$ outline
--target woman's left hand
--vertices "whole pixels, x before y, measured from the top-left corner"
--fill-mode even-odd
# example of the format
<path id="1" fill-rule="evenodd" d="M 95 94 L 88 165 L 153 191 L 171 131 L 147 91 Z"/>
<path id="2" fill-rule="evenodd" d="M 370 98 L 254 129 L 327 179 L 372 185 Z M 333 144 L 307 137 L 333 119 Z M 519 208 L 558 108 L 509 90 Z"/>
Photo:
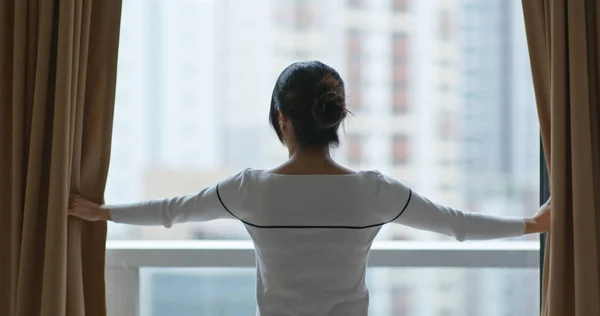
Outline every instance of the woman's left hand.
<path id="1" fill-rule="evenodd" d="M 70 195 L 68 215 L 76 217 L 88 221 L 106 221 L 111 220 L 110 211 L 99 204 L 93 202 L 80 196 L 76 195 Z"/>
<path id="2" fill-rule="evenodd" d="M 551 197 L 545 204 L 541 206 L 537 214 L 530 218 L 525 220 L 526 226 L 526 233 L 542 233 L 546 232 L 550 230 L 551 222 Z"/>

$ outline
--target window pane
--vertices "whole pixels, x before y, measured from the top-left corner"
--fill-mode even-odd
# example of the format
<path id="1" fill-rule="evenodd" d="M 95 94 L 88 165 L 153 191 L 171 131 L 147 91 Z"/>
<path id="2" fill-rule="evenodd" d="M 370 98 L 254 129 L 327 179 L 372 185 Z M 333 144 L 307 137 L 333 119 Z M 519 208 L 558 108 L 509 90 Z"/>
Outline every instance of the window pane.
<path id="1" fill-rule="evenodd" d="M 269 127 L 267 118 L 272 88 L 281 70 L 290 63 L 304 59 L 318 59 L 336 68 L 346 82 L 349 108 L 355 113 L 342 132 L 342 143 L 335 153 L 336 159 L 356 169 L 377 169 L 400 180 L 433 201 L 463 210 L 517 216 L 529 216 L 538 208 L 539 133 L 520 1 L 453 0 L 447 1 L 366 1 L 332 0 L 323 5 L 321 1 L 231 0 L 124 0 L 123 7 L 112 155 L 106 198 L 108 203 L 129 202 L 196 192 L 246 167 L 271 168 L 285 161 L 287 153 Z M 209 223 L 177 225 L 169 230 L 159 227 L 134 227 L 110 224 L 110 239 L 245 239 L 249 237 L 239 222 L 218 221 Z M 383 239 L 437 240 L 446 238 L 398 226 L 385 226 L 379 237 Z"/>
<path id="2" fill-rule="evenodd" d="M 433 316 L 497 315 L 530 316 L 539 315 L 538 273 L 537 269 L 501 269 L 373 268 L 368 270 L 367 279 L 370 290 L 370 316 Z M 141 295 L 140 300 L 141 316 L 168 316 L 172 315 L 185 316 L 255 316 L 256 301 L 255 296 L 255 273 L 253 269 L 142 269 L 141 274 Z"/>

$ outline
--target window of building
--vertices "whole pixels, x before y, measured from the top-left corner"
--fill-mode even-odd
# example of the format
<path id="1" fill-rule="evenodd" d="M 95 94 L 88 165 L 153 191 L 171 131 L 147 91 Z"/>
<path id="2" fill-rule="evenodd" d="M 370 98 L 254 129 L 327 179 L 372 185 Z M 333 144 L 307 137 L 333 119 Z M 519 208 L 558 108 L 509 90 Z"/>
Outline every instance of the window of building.
<path id="1" fill-rule="evenodd" d="M 296 8 L 296 4 L 292 2 L 284 1 L 278 1 L 274 3 L 273 11 L 271 16 L 273 20 L 277 26 L 277 27 L 287 29 L 295 29 L 295 16 L 297 11 Z"/>
<path id="2" fill-rule="evenodd" d="M 361 92 L 362 92 L 361 82 L 357 80 L 353 80 L 346 85 L 346 103 L 349 108 L 353 113 L 363 109 L 362 102 L 362 96 Z"/>
<path id="3" fill-rule="evenodd" d="M 349 135 L 347 138 L 347 151 L 348 163 L 352 165 L 360 165 L 363 159 L 363 155 L 362 138 L 357 135 Z"/>
<path id="4" fill-rule="evenodd" d="M 348 61 L 348 77 L 345 79 L 346 83 L 346 93 L 348 97 L 348 102 L 352 110 L 356 111 L 360 109 L 362 104 L 362 93 L 363 79 L 362 70 L 363 66 L 362 62 L 363 56 L 363 44 L 362 33 L 357 30 L 349 30 L 348 33 L 347 47 Z"/>
<path id="5" fill-rule="evenodd" d="M 397 33 L 393 35 L 393 57 L 395 63 L 399 63 L 406 62 L 408 55 L 408 38 L 406 34 L 401 33 Z"/>
<path id="6" fill-rule="evenodd" d="M 439 125 L 439 130 L 440 138 L 445 140 L 449 140 L 454 138 L 456 133 L 453 119 L 449 113 L 445 113 L 441 115 Z"/>
<path id="7" fill-rule="evenodd" d="M 407 90 L 406 86 L 400 86 L 402 87 L 397 87 L 394 89 L 393 102 L 393 113 L 396 114 L 403 114 L 408 112 L 408 103 Z"/>
<path id="8" fill-rule="evenodd" d="M 407 96 L 408 92 L 408 63 L 407 59 L 408 55 L 407 50 L 407 38 L 406 34 L 400 33 L 396 33 L 393 37 L 393 84 L 394 88 L 392 91 L 393 95 L 392 99 L 393 103 L 392 109 L 394 114 L 399 114 L 406 113 L 408 108 L 408 100 Z"/>
<path id="9" fill-rule="evenodd" d="M 410 0 L 392 0 L 393 2 L 393 9 L 396 11 L 406 11 L 408 7 L 408 1 Z"/>
<path id="10" fill-rule="evenodd" d="M 395 64 L 393 68 L 393 73 L 394 79 L 393 77 L 395 87 L 403 87 L 407 85 L 408 73 L 408 72 L 407 68 L 405 64 Z"/>
<path id="11" fill-rule="evenodd" d="M 405 165 L 408 163 L 409 159 L 408 136 L 404 135 L 397 134 L 393 136 L 392 154 L 393 152 L 393 161 L 394 165 Z"/>
<path id="12" fill-rule="evenodd" d="M 348 6 L 355 7 L 361 7 L 363 4 L 364 0 L 347 0 L 347 2 Z"/>
<path id="13" fill-rule="evenodd" d="M 298 5 L 295 13 L 296 21 L 296 27 L 299 29 L 305 29 L 310 27 L 315 24 L 315 11 L 309 4 L 305 4 Z"/>
<path id="14" fill-rule="evenodd" d="M 452 36 L 453 32 L 453 26 L 451 18 L 449 12 L 446 10 L 442 10 L 440 14 L 438 22 L 438 33 L 441 40 L 445 41 L 449 40 Z"/>
<path id="15" fill-rule="evenodd" d="M 348 41 L 347 52 L 350 59 L 360 61 L 362 56 L 362 32 L 361 32 L 357 30 L 349 30 L 347 34 L 348 34 Z"/>
<path id="16" fill-rule="evenodd" d="M 439 61 L 439 65 L 443 68 L 450 68 L 452 65 L 452 61 L 447 58 L 443 58 Z"/>

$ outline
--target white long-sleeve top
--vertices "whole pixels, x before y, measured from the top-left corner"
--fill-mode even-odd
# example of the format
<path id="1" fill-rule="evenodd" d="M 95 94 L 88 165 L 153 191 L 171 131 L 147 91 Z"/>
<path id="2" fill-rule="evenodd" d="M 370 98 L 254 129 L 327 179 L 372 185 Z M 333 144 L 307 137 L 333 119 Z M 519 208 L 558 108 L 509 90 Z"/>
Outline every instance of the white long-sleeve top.
<path id="1" fill-rule="evenodd" d="M 114 222 L 141 225 L 162 225 L 168 228 L 176 223 L 208 221 L 218 219 L 236 219 L 243 222 L 255 245 L 257 258 L 257 315 L 324 315 L 363 316 L 368 314 L 369 293 L 365 283 L 367 261 L 371 244 L 383 225 L 390 223 L 403 225 L 455 237 L 458 241 L 512 237 L 524 234 L 525 224 L 522 219 L 464 212 L 436 204 L 416 193 L 400 182 L 375 171 L 366 171 L 345 175 L 288 175 L 274 174 L 264 170 L 247 169 L 213 186 L 194 194 L 133 204 L 108 206 Z"/>

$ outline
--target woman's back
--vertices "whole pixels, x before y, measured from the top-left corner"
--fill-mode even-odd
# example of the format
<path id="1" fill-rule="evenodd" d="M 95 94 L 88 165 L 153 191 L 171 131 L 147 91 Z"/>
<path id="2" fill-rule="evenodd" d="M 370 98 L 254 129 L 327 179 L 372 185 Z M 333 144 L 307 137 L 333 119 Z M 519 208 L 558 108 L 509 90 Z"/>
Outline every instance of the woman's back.
<path id="1" fill-rule="evenodd" d="M 369 301 L 368 292 L 365 283 L 365 275 L 368 252 L 371 243 L 380 228 L 370 228 L 362 230 L 336 229 L 327 228 L 321 229 L 312 228 L 277 232 L 273 230 L 261 231 L 254 228 L 248 228 L 256 245 L 257 263 L 257 305 L 261 315 L 366 315 Z"/>
<path id="2" fill-rule="evenodd" d="M 233 215 L 243 221 L 256 247 L 257 261 L 257 298 L 260 315 L 366 315 L 368 307 L 368 291 L 365 284 L 365 273 L 369 249 L 382 224 L 394 218 L 398 214 L 387 214 L 379 212 L 377 200 L 377 174 L 373 172 L 363 172 L 345 175 L 280 175 L 258 170 L 249 170 L 244 175 L 245 198 L 241 199 L 232 193 L 229 198 L 227 192 L 220 192 L 222 202 Z"/>

